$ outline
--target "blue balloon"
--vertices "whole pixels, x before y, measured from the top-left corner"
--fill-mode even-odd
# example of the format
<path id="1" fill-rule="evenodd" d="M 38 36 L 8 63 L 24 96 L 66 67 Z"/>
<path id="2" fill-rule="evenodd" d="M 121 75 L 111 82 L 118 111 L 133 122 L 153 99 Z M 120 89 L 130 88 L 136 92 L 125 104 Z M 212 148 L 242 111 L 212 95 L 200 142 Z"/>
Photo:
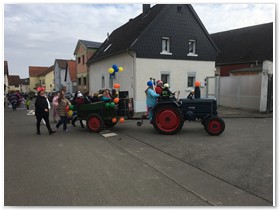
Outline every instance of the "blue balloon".
<path id="1" fill-rule="evenodd" d="M 153 86 L 153 82 L 152 81 L 148 81 L 147 84 L 147 86 L 152 87 Z"/>
<path id="2" fill-rule="evenodd" d="M 112 67 L 114 70 L 114 72 L 118 72 L 118 68 L 116 64 L 115 63 Z"/>

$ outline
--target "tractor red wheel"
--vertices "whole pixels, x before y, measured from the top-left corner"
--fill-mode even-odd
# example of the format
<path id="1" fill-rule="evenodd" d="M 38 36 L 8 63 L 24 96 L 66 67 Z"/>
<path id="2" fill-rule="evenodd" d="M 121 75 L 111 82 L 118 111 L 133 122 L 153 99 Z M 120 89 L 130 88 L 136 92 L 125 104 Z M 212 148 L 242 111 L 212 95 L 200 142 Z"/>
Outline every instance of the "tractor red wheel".
<path id="1" fill-rule="evenodd" d="M 224 121 L 220 118 L 216 116 L 212 117 L 211 117 L 205 121 L 207 122 L 204 123 L 204 127 L 206 131 L 208 134 L 216 136 L 221 134 L 225 129 L 225 125 Z"/>
<path id="2" fill-rule="evenodd" d="M 184 123 L 184 120 L 182 112 L 179 108 L 174 107 L 170 106 L 166 106 L 157 108 L 156 109 L 154 112 L 153 119 L 154 120 L 153 124 L 156 130 L 163 134 L 174 134 L 178 132 L 182 127 Z"/>
<path id="3" fill-rule="evenodd" d="M 87 122 L 87 128 L 92 132 L 96 133 L 100 132 L 103 128 L 104 127 L 104 123 L 101 117 L 97 114 L 91 114 L 87 119 L 86 124 Z"/>

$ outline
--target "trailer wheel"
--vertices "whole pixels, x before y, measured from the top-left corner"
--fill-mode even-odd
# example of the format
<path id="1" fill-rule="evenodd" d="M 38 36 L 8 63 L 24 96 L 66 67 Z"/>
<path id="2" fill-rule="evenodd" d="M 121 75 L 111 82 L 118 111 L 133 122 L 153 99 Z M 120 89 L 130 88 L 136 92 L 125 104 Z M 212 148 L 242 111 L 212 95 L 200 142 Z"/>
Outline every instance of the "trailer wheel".
<path id="1" fill-rule="evenodd" d="M 86 122 L 88 130 L 95 133 L 99 133 L 103 128 L 104 127 L 104 123 L 101 117 L 99 116 L 101 115 L 96 114 L 92 114 L 87 118 Z"/>
<path id="2" fill-rule="evenodd" d="M 208 118 L 204 124 L 204 128 L 208 134 L 215 136 L 220 135 L 225 129 L 225 124 L 222 118 L 220 118 L 216 116 L 211 116 L 213 117 Z"/>
<path id="3" fill-rule="evenodd" d="M 163 134 L 167 134 L 169 135 L 177 133 L 182 127 L 184 123 L 184 119 L 182 111 L 178 108 L 170 106 L 161 106 L 163 107 L 156 108 L 155 112 L 154 110 L 153 120 L 154 120 L 153 124 L 156 130 L 161 133 Z"/>

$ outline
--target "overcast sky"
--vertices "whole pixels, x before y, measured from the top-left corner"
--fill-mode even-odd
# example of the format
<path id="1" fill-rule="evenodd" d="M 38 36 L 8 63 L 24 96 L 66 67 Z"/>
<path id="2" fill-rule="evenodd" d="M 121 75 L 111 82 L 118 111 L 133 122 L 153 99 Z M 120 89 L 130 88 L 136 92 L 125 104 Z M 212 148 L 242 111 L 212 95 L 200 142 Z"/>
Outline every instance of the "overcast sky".
<path id="1" fill-rule="evenodd" d="M 69 4 L 32 4 L 28 3 L 22 4 L 17 3 L 15 4 L 4 4 L 4 59 L 8 61 L 9 71 L 10 75 L 18 75 L 22 78 L 29 77 L 28 70 L 29 66 L 49 66 L 53 65 L 55 59 L 75 59 L 73 53 L 75 49 L 78 39 L 101 42 L 105 41 L 107 32 L 111 33 L 115 29 L 127 22 L 131 18 L 133 18 L 140 14 L 142 9 L 142 4 L 138 3 L 132 4 Z M 214 4 L 210 3 L 204 4 L 192 4 L 192 5 L 209 33 L 214 33 L 243 27 L 266 23 L 270 22 L 274 22 L 275 4 L 221 4 Z"/>

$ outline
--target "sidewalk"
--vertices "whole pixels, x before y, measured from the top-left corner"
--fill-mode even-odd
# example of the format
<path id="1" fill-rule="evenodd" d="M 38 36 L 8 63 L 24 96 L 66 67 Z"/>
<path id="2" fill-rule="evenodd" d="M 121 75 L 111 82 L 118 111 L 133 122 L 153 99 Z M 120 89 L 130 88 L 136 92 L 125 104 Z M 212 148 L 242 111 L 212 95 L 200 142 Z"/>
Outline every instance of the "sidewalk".
<path id="1" fill-rule="evenodd" d="M 218 108 L 218 113 L 220 117 L 227 118 L 273 118 L 273 112 L 269 113 L 261 113 L 256 110 L 244 109 L 232 108 L 220 106 Z"/>
<path id="2" fill-rule="evenodd" d="M 269 113 L 261 113 L 256 110 L 244 109 L 233 108 L 220 106 L 218 108 L 218 115 L 223 118 L 273 118 L 273 112 Z M 132 119 L 140 119 L 143 112 L 138 112 L 140 113 L 134 113 L 134 115 Z"/>

